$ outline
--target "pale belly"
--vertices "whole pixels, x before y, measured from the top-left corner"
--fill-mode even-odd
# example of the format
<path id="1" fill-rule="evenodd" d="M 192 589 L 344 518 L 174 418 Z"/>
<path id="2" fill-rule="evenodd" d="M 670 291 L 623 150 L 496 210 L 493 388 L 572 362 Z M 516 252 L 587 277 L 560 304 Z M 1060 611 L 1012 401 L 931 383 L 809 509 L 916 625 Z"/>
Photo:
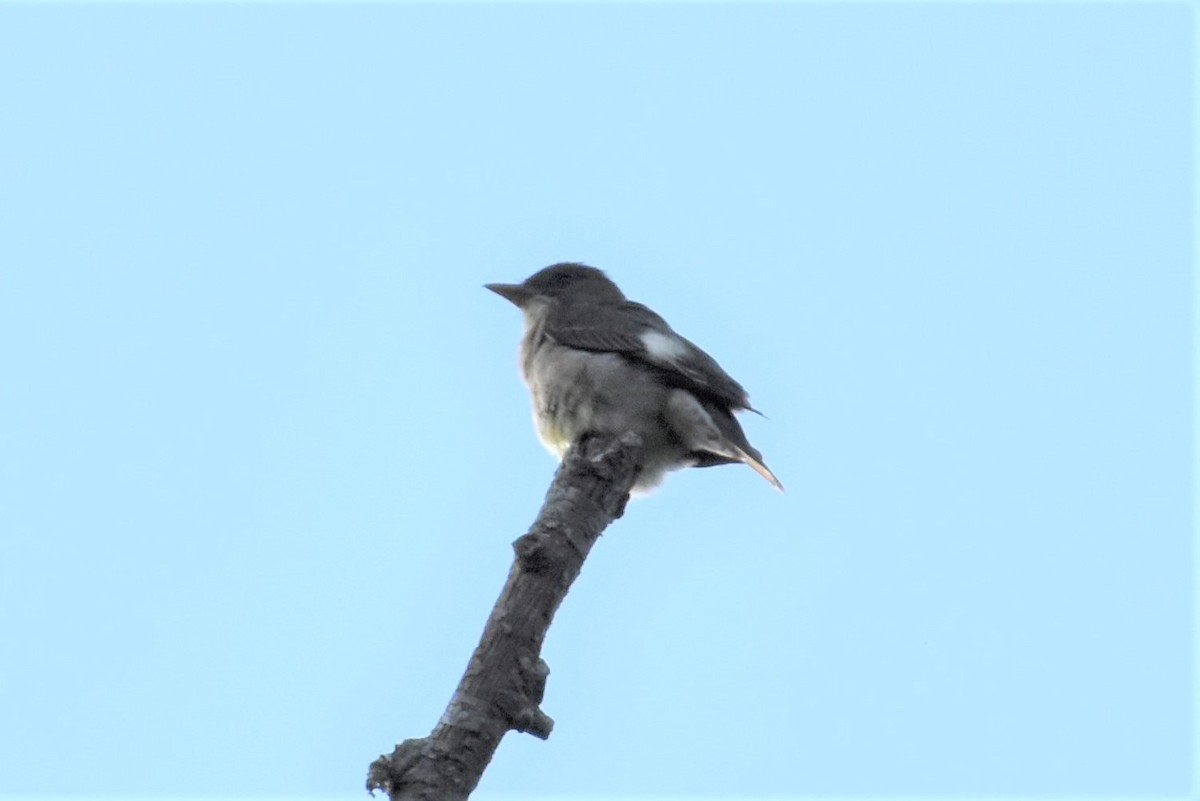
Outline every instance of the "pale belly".
<path id="1" fill-rule="evenodd" d="M 645 388 L 638 387 L 637 377 L 619 355 L 577 351 L 553 345 L 543 348 L 531 362 L 526 377 L 531 393 L 535 431 L 547 449 L 561 458 L 572 443 L 581 435 L 588 432 L 620 433 L 630 427 L 618 412 L 629 402 L 630 397 L 645 394 Z"/>

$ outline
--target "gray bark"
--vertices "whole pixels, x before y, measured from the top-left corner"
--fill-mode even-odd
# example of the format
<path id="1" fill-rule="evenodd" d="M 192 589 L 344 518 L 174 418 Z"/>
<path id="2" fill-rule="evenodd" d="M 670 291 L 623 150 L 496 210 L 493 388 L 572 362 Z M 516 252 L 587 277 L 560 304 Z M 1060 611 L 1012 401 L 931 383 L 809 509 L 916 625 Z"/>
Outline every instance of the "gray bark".
<path id="1" fill-rule="evenodd" d="M 510 729 L 546 739 L 554 722 L 539 708 L 549 670 L 539 653 L 554 615 L 601 532 L 622 513 L 635 477 L 640 441 L 632 434 L 620 438 L 588 436 L 572 445 L 561 464 L 532 529 L 513 543 L 516 556 L 507 580 L 464 675 L 440 720 L 429 736 L 406 740 L 371 764 L 367 780 L 368 791 L 384 790 L 392 801 L 464 801 L 475 788 L 501 740 Z"/>

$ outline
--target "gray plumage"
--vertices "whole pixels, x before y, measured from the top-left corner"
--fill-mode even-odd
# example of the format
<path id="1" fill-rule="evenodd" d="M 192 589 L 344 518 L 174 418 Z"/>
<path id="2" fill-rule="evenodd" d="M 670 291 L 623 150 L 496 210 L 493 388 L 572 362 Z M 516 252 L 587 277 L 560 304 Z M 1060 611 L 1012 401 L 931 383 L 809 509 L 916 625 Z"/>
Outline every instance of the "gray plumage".
<path id="1" fill-rule="evenodd" d="M 620 289 L 599 270 L 582 264 L 562 263 L 545 268 L 519 284 L 487 284 L 488 288 L 517 305 L 525 315 L 525 331 L 521 344 L 521 369 L 532 396 L 536 429 L 543 443 L 560 458 L 576 438 L 587 432 L 619 434 L 631 431 L 643 438 L 644 452 L 634 492 L 644 492 L 658 484 L 667 471 L 692 466 L 704 467 L 743 461 L 782 491 L 782 485 L 762 461 L 761 454 L 750 445 L 733 413 L 752 409 L 746 391 L 705 352 L 673 330 L 664 319 L 645 306 L 626 299 Z"/>

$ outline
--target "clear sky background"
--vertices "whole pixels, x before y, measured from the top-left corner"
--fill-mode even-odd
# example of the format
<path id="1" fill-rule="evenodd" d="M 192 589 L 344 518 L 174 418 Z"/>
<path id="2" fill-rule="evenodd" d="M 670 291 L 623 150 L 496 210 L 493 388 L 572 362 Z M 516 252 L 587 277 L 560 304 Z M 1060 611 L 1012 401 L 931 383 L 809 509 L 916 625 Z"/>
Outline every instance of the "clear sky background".
<path id="1" fill-rule="evenodd" d="M 789 489 L 783 496 L 743 466 L 677 473 L 606 532 L 554 623 L 543 654 L 552 669 L 543 709 L 557 721 L 550 741 L 509 734 L 478 795 L 1184 795 L 1193 784 L 1192 339 L 1194 8 L 1188 4 L 1035 4 L 448 6 L 0 6 L 0 795 L 132 793 L 359 797 L 368 762 L 434 725 L 459 678 L 556 464 L 535 439 L 516 365 L 520 314 L 481 284 L 519 280 L 555 260 L 597 265 L 721 361 L 770 419 L 747 418 L 748 435 Z"/>

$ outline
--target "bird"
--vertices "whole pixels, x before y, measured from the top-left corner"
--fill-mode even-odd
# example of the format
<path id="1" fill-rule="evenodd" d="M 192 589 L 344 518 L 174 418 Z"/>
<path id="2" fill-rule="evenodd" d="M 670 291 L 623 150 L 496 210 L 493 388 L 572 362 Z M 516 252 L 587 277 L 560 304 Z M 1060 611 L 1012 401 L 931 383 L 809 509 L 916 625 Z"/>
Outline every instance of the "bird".
<path id="1" fill-rule="evenodd" d="M 563 262 L 548 266 L 519 283 L 489 283 L 484 286 L 514 304 L 524 313 L 524 331 L 519 348 L 521 372 L 530 392 L 536 432 L 544 445 L 561 460 L 572 443 L 585 434 L 637 434 L 644 444 L 631 494 L 645 494 L 658 485 L 670 470 L 738 463 L 746 464 L 782 492 L 783 486 L 748 440 L 734 413 L 753 410 L 746 390 L 722 369 L 710 355 L 672 329 L 664 319 L 645 305 L 629 300 L 604 271 L 581 263 Z"/>

